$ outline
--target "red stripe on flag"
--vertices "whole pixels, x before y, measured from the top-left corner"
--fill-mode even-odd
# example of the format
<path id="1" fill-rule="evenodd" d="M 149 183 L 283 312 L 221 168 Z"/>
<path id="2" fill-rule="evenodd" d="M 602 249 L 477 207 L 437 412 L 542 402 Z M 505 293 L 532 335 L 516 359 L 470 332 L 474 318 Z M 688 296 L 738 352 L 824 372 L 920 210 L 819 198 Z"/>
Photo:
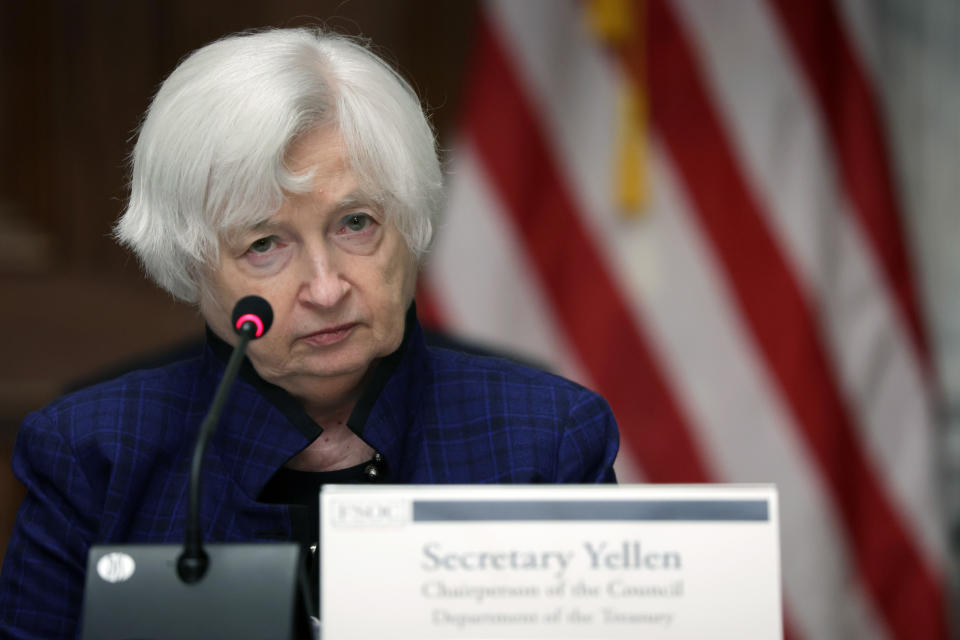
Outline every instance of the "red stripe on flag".
<path id="1" fill-rule="evenodd" d="M 425 273 L 421 273 L 415 296 L 418 318 L 423 326 L 430 329 L 439 330 L 449 328 L 450 324 L 448 317 L 442 308 Z"/>
<path id="2" fill-rule="evenodd" d="M 809 84 L 827 125 L 844 186 L 852 201 L 855 214 L 879 261 L 881 270 L 895 298 L 925 373 L 930 374 L 930 352 L 904 239 L 904 232 L 893 180 L 886 141 L 874 93 L 842 27 L 833 3 L 826 0 L 799 2 L 792 0 L 770 0 Z"/>
<path id="3" fill-rule="evenodd" d="M 648 73 L 652 120 L 664 138 L 693 203 L 697 215 L 726 274 L 729 286 L 775 379 L 828 486 L 850 540 L 851 553 L 870 594 L 897 638 L 946 637 L 941 589 L 886 495 L 859 443 L 849 411 L 841 397 L 812 308 L 804 296 L 739 169 L 726 136 L 711 103 L 690 46 L 669 6 L 661 0 L 652 0 L 647 4 L 650 52 Z"/>
<path id="4" fill-rule="evenodd" d="M 476 151 L 487 178 L 505 208 L 507 216 L 524 245 L 559 322 L 601 394 L 607 399 L 616 414 L 624 440 L 651 480 L 659 482 L 702 482 L 712 477 L 691 436 L 686 420 L 664 381 L 659 366 L 586 231 L 550 151 L 539 122 L 490 25 L 484 20 L 479 32 L 465 103 L 467 136 Z"/>

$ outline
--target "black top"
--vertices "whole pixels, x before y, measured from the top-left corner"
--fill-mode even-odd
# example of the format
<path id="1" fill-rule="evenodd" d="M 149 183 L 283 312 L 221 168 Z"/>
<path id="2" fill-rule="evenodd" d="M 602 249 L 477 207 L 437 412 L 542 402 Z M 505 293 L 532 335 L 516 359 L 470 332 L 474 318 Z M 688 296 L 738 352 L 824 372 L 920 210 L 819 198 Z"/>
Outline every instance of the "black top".
<path id="1" fill-rule="evenodd" d="M 385 481 L 382 475 L 385 470 L 380 463 L 380 455 L 376 453 L 372 460 L 344 469 L 321 472 L 312 472 L 295 470 L 284 467 L 280 468 L 268 482 L 259 497 L 260 502 L 290 505 L 290 510 L 294 539 L 300 542 L 308 570 L 312 602 L 317 603 L 319 596 L 317 589 L 319 578 L 319 491 L 324 484 L 355 484 Z"/>
<path id="2" fill-rule="evenodd" d="M 284 467 L 277 471 L 264 488 L 259 501 L 274 504 L 299 505 L 316 508 L 320 488 L 325 484 L 359 484 L 367 481 L 363 470 L 370 462 L 365 462 L 358 465 L 345 469 L 321 472 L 298 471 Z"/>

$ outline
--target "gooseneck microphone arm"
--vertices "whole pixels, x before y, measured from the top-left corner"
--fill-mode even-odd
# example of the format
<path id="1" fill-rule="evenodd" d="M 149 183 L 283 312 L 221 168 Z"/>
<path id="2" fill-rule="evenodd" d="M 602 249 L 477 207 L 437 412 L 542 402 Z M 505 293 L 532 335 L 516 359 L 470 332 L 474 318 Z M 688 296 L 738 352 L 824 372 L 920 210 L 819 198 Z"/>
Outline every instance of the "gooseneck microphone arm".
<path id="1" fill-rule="evenodd" d="M 219 418 L 233 382 L 245 356 L 246 347 L 254 330 L 252 322 L 246 322 L 240 334 L 240 339 L 229 360 L 207 415 L 201 425 L 191 464 L 189 490 L 189 509 L 186 524 L 186 537 L 184 550 L 178 560 L 177 568 L 179 576 L 186 582 L 191 583 L 198 581 L 207 569 L 208 557 L 202 546 L 202 535 L 200 530 L 199 513 L 202 462 L 209 441 L 215 431 Z"/>
<path id="2" fill-rule="evenodd" d="M 189 485 L 189 504 L 185 529 L 186 536 L 184 549 L 177 561 L 177 573 L 185 583 L 195 583 L 203 577 L 209 564 L 209 557 L 203 549 L 199 515 L 201 492 L 201 470 L 206 448 L 215 431 L 224 406 L 244 358 L 249 342 L 264 335 L 272 322 L 272 310 L 266 301 L 256 296 L 248 296 L 237 302 L 233 312 L 233 324 L 239 338 L 228 362 L 207 414 L 200 427 L 192 458 Z"/>

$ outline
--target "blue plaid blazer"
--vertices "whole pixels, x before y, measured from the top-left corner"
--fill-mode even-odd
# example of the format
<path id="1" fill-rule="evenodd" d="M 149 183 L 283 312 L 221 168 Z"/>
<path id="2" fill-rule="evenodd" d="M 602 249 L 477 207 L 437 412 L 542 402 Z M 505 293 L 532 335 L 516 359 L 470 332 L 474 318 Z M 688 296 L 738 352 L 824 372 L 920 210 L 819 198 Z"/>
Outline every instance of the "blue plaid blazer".
<path id="1" fill-rule="evenodd" d="M 196 434 L 223 371 L 229 347 L 211 334 L 202 356 L 158 369 L 140 371 L 64 397 L 28 417 L 18 435 L 13 458 L 13 471 L 27 488 L 0 575 L 0 638 L 72 638 L 78 634 L 87 551 L 93 543 L 183 541 L 190 460 Z M 608 405 L 599 395 L 562 378 L 503 360 L 426 347 L 414 313 L 410 311 L 403 345 L 381 362 L 347 424 L 383 456 L 391 483 L 586 483 L 614 481 L 613 463 L 618 447 L 618 430 Z M 233 390 L 205 457 L 201 516 L 205 541 L 246 541 L 292 539 L 291 507 L 257 501 L 272 474 L 322 432 L 285 391 L 261 380 L 247 361 Z"/>

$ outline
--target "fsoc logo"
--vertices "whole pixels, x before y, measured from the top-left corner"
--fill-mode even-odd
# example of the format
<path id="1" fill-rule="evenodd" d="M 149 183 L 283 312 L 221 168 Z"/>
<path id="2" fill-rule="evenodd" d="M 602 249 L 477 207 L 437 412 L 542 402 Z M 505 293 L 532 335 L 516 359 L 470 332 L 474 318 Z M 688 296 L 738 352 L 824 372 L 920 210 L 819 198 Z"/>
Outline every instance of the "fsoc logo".
<path id="1" fill-rule="evenodd" d="M 332 511 L 330 518 L 331 524 L 337 527 L 385 527 L 402 525 L 412 521 L 412 505 L 410 501 L 398 500 L 367 500 L 354 499 L 350 500 L 332 500 L 330 507 Z"/>

